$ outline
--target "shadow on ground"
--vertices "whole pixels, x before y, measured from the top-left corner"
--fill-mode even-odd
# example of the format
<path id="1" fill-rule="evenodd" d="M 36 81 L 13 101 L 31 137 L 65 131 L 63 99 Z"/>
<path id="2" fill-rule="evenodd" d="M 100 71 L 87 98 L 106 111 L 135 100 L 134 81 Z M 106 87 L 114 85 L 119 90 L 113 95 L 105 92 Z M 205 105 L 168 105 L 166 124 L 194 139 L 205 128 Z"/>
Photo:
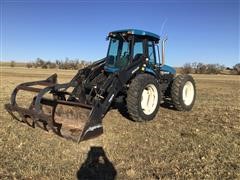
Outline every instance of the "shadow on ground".
<path id="1" fill-rule="evenodd" d="M 166 108 L 167 109 L 176 111 L 176 107 L 175 109 L 173 102 L 171 100 L 165 99 L 164 100 L 164 101 L 161 105 L 160 103 L 160 107 Z"/>
<path id="2" fill-rule="evenodd" d="M 77 173 L 77 179 L 80 180 L 86 180 L 90 179 L 91 180 L 95 179 L 100 180 L 112 180 L 116 178 L 117 172 L 113 165 L 109 160 L 106 155 L 102 147 L 97 147 L 93 146 L 88 153 L 87 159 L 85 161 L 81 166 Z"/>

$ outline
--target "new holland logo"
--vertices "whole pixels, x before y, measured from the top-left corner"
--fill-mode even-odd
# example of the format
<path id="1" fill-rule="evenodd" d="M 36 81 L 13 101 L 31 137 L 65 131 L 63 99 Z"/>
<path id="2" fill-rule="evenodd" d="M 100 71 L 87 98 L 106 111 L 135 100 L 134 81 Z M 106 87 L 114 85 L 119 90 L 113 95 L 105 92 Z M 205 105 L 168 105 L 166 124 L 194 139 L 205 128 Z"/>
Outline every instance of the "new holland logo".
<path id="1" fill-rule="evenodd" d="M 132 75 L 133 74 L 140 68 L 138 67 L 136 68 L 132 71 Z"/>
<path id="2" fill-rule="evenodd" d="M 84 134 L 85 135 L 90 131 L 94 131 L 95 129 L 102 128 L 102 125 L 101 124 L 97 124 L 99 125 L 92 126 L 88 128 Z"/>
<path id="3" fill-rule="evenodd" d="M 110 103 L 113 99 L 114 95 L 113 93 L 109 100 Z"/>

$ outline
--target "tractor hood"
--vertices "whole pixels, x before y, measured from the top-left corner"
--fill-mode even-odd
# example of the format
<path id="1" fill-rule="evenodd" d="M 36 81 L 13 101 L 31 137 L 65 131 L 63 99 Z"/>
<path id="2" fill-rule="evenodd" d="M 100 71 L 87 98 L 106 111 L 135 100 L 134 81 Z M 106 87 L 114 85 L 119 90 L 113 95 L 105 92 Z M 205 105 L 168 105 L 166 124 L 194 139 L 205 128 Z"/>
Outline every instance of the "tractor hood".
<path id="1" fill-rule="evenodd" d="M 160 70 L 165 72 L 169 72 L 171 74 L 176 74 L 176 70 L 170 66 L 166 65 L 162 65 L 164 66 L 160 66 Z"/>

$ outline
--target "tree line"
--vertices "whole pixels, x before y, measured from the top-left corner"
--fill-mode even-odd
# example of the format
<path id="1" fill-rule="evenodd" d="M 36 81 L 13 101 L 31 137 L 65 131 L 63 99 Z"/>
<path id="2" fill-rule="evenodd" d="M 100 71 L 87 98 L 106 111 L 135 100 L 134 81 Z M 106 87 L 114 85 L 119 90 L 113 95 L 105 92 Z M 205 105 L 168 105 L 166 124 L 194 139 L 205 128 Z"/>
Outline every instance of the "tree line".
<path id="1" fill-rule="evenodd" d="M 83 68 L 91 64 L 91 62 L 88 62 L 83 60 L 75 59 L 71 59 L 67 58 L 64 60 L 55 60 L 55 62 L 47 61 L 44 60 L 40 58 L 38 58 L 34 61 L 36 62 L 30 62 L 26 64 L 26 67 L 29 68 L 34 68 L 51 69 L 57 69 L 55 68 L 62 69 L 70 69 L 75 70 Z"/>
<path id="2" fill-rule="evenodd" d="M 181 67 L 180 68 L 180 73 L 187 74 L 219 74 L 223 73 L 224 70 L 227 70 L 232 74 L 240 75 L 240 63 L 238 63 L 232 67 L 225 67 L 224 65 L 218 64 L 206 64 L 199 62 L 196 62 L 192 63 L 186 63 Z M 26 63 L 26 67 L 28 68 L 32 68 L 53 69 L 57 69 L 55 68 L 62 69 L 70 69 L 75 70 L 83 68 L 91 64 L 92 63 L 87 61 L 76 59 L 71 59 L 67 58 L 64 60 L 57 60 L 54 62 L 44 60 L 40 58 L 38 58 L 33 62 Z M 11 60 L 10 64 L 11 68 L 16 66 L 16 62 Z"/>
<path id="3" fill-rule="evenodd" d="M 180 72 L 184 74 L 219 74 L 223 73 L 224 70 L 228 70 L 230 73 L 231 74 L 240 75 L 240 63 L 238 63 L 232 67 L 225 67 L 224 65 L 218 64 L 206 64 L 199 62 L 196 62 L 192 63 L 186 63 L 180 68 Z"/>

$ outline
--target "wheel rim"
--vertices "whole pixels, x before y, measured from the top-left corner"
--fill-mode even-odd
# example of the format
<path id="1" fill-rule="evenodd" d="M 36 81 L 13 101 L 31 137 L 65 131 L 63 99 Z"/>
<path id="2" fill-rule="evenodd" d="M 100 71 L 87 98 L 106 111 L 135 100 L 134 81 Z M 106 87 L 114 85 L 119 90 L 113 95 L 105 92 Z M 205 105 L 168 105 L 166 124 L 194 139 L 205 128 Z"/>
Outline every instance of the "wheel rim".
<path id="1" fill-rule="evenodd" d="M 151 84 L 147 85 L 144 89 L 142 93 L 141 102 L 141 107 L 143 111 L 146 115 L 148 115 L 152 114 L 155 110 L 157 106 L 158 102 L 158 93 L 157 89 L 154 84 Z"/>
<path id="2" fill-rule="evenodd" d="M 184 104 L 188 106 L 189 105 L 193 102 L 194 96 L 194 88 L 192 82 L 188 81 L 187 81 L 184 86 L 183 88 L 182 97 L 183 95 L 183 100 Z"/>

